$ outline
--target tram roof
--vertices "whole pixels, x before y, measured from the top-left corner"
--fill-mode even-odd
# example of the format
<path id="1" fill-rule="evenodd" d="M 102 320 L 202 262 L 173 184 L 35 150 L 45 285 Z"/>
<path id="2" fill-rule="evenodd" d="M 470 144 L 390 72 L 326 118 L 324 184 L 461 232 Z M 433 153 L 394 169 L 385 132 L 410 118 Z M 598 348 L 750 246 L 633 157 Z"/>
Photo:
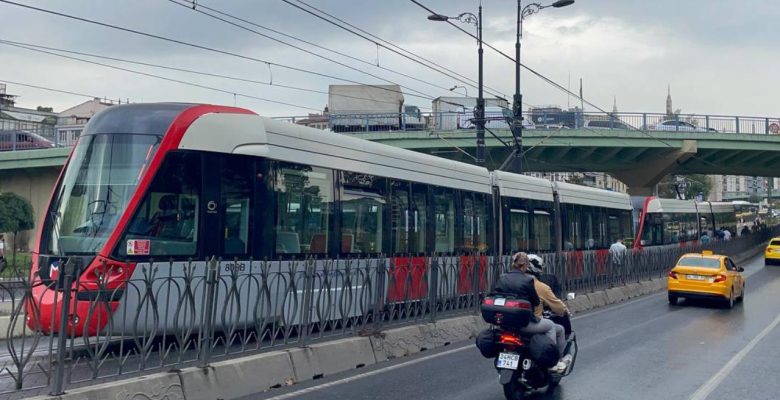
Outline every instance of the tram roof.
<path id="1" fill-rule="evenodd" d="M 647 213 L 697 213 L 699 209 L 703 210 L 703 206 L 698 209 L 695 202 L 690 200 L 665 199 L 659 198 L 652 198 L 647 205 Z M 708 206 L 706 211 L 709 211 Z"/>
<path id="2" fill-rule="evenodd" d="M 553 188 L 551 182 L 545 179 L 510 173 L 502 171 L 494 171 L 494 183 L 499 187 L 502 196 L 547 201 L 553 202 Z"/>
<path id="3" fill-rule="evenodd" d="M 255 115 L 216 113 L 203 115 L 193 122 L 183 137 L 179 148 L 251 155 L 277 160 L 350 171 L 484 193 L 491 193 L 489 173 L 486 169 L 472 165 L 377 143 L 353 137 L 275 120 Z"/>
<path id="4" fill-rule="evenodd" d="M 632 210 L 630 198 L 627 194 L 616 192 L 585 186 L 561 182 L 555 182 L 554 185 L 559 196 L 559 202 L 564 203 L 577 204 L 626 210 Z"/>

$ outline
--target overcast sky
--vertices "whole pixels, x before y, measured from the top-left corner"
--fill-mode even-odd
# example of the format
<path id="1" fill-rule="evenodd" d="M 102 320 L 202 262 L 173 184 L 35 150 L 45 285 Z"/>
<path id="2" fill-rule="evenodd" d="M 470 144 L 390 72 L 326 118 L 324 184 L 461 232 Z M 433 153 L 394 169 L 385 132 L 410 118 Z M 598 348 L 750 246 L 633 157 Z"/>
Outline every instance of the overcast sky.
<path id="1" fill-rule="evenodd" d="M 669 83 L 675 107 L 686 113 L 761 116 L 778 116 L 776 97 L 780 96 L 780 52 L 777 45 L 780 34 L 780 2 L 765 0 L 722 1 L 718 0 L 577 0 L 574 5 L 560 9 L 547 9 L 526 19 L 522 62 L 577 92 L 582 77 L 586 100 L 610 110 L 615 96 L 620 111 L 663 112 Z M 462 83 L 385 50 L 314 17 L 279 0 L 197 0 L 201 4 L 348 54 L 368 63 L 362 63 L 301 44 L 296 44 L 386 80 L 379 79 L 335 64 L 221 22 L 165 0 L 102 0 L 36 1 L 15 0 L 22 3 L 333 76 L 371 84 L 394 82 L 405 86 L 405 103 L 430 110 L 430 98 L 450 94 L 445 88 Z M 166 101 L 204 102 L 242 106 L 267 116 L 304 115 L 327 104 L 327 95 L 170 71 L 105 60 L 101 62 L 226 90 L 298 105 L 303 108 L 250 99 L 66 59 L 0 44 L 0 79 L 137 102 Z M 0 3 L 0 39 L 91 53 L 268 82 L 289 85 L 325 91 L 329 84 L 346 82 L 275 67 L 256 62 L 166 42 Z M 476 41 L 444 23 L 427 21 L 427 12 L 408 0 L 304 0 L 310 4 L 463 75 L 477 79 Z M 509 0 L 483 0 L 484 40 L 513 56 L 516 3 Z M 58 111 L 81 102 L 84 98 L 9 84 L 8 91 L 19 96 L 19 107 L 52 106 Z M 525 71 L 522 78 L 524 101 L 532 105 L 575 105 L 577 101 Z M 510 97 L 514 90 L 514 65 L 488 48 L 485 52 L 485 84 Z M 478 0 L 419 0 L 439 13 L 452 15 L 477 9 Z M 430 83 L 426 84 L 367 64 L 378 61 L 379 65 Z M 469 95 L 476 95 L 476 88 L 469 87 Z M 422 97 L 413 96 L 413 90 L 423 93 Z"/>

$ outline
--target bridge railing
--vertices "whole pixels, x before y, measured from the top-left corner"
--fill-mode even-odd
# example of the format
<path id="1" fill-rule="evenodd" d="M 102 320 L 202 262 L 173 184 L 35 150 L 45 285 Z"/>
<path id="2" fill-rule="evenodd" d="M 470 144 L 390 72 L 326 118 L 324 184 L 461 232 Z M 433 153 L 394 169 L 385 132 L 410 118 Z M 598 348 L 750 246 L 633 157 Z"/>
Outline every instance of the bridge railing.
<path id="1" fill-rule="evenodd" d="M 780 134 L 780 117 L 764 117 L 682 114 L 674 114 L 626 112 L 610 113 L 570 111 L 545 111 L 534 110 L 523 112 L 523 129 L 639 130 L 648 132 L 659 131 L 688 133 L 692 132 L 709 133 Z M 382 132 L 393 131 L 444 131 L 475 130 L 475 122 L 472 111 L 461 112 L 391 113 L 358 113 L 328 114 L 327 125 L 329 130 L 340 133 Z M 510 110 L 496 111 L 488 110 L 485 116 L 487 129 L 509 129 L 511 122 Z M 309 117 L 281 117 L 277 119 L 293 123 L 305 124 L 313 120 Z M 323 126 L 322 121 L 317 121 L 317 126 Z"/>
<path id="2" fill-rule="evenodd" d="M 0 151 L 30 150 L 35 149 L 42 149 L 67 146 L 72 146 L 74 143 L 59 143 L 54 126 L 54 125 L 30 121 L 8 119 L 0 117 Z"/>
<path id="3" fill-rule="evenodd" d="M 72 260 L 60 265 L 55 276 L 51 269 L 45 276 L 21 276 L 12 284 L 0 280 L 0 289 L 17 294 L 9 297 L 12 303 L 0 359 L 0 395 L 15 392 L 60 394 L 63 390 L 121 376 L 193 366 L 202 366 L 231 357 L 308 344 L 332 338 L 377 333 L 389 327 L 411 323 L 435 321 L 448 316 L 477 313 L 482 300 L 501 274 L 510 268 L 510 255 L 469 255 L 426 257 L 378 257 L 345 259 L 225 260 L 216 259 L 179 261 L 151 260 L 136 263 L 133 273 L 105 264 L 90 281 L 76 272 L 82 269 Z M 547 275 L 557 292 L 585 292 L 664 276 L 682 253 L 702 250 L 703 246 L 671 246 L 613 253 L 606 250 L 543 255 Z M 733 255 L 757 247 L 778 231 L 767 230 L 731 240 L 710 243 L 705 247 L 719 253 Z"/>

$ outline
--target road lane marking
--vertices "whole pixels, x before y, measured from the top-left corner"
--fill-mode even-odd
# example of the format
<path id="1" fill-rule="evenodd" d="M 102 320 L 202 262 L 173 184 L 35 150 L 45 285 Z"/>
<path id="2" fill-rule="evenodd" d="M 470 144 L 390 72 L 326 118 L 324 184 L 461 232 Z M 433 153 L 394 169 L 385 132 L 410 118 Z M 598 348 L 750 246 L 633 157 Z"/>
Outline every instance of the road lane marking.
<path id="1" fill-rule="evenodd" d="M 646 295 L 621 303 L 615 303 L 602 309 L 596 310 L 589 312 L 585 312 L 581 315 L 576 315 L 570 319 L 575 320 L 582 319 L 621 309 L 631 305 L 645 301 L 666 293 L 666 291 Z"/>
<path id="2" fill-rule="evenodd" d="M 729 361 L 725 364 L 723 368 L 697 390 L 688 400 L 705 400 L 720 384 L 756 345 L 775 328 L 780 324 L 780 314 L 778 314 L 774 321 L 766 327 Z"/>
<path id="3" fill-rule="evenodd" d="M 280 400 L 287 399 L 341 384 L 347 383 L 367 377 L 390 371 L 419 363 L 435 358 L 451 354 L 473 348 L 471 344 L 465 346 L 441 352 L 383 368 L 346 378 L 331 382 L 280 395 L 266 399 L 267 400 Z"/>

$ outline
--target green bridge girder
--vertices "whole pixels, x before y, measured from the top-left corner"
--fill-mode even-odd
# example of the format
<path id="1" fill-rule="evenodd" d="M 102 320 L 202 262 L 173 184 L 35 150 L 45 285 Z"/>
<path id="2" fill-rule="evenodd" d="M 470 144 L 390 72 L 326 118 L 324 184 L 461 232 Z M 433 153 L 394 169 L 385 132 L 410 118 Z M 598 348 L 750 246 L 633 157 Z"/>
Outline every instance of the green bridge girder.
<path id="1" fill-rule="evenodd" d="M 9 171 L 7 173 L 13 173 L 12 170 L 18 170 L 30 168 L 62 167 L 72 148 L 66 148 L 38 149 L 32 150 L 0 151 L 0 171 Z"/>
<path id="2" fill-rule="evenodd" d="M 695 132 L 607 130 L 583 129 L 523 130 L 524 166 L 525 171 L 594 172 L 623 173 L 639 170 L 676 154 L 680 155 L 665 173 L 682 174 L 696 173 L 759 176 L 780 176 L 780 135 Z M 474 162 L 473 158 L 463 153 L 475 154 L 475 130 L 461 130 L 457 131 L 409 131 L 352 133 L 353 136 L 385 144 L 441 156 L 465 162 Z M 505 146 L 496 138 L 486 132 L 487 164 L 495 169 L 510 154 L 511 148 Z M 511 146 L 512 138 L 509 129 L 492 129 L 493 133 Z"/>

